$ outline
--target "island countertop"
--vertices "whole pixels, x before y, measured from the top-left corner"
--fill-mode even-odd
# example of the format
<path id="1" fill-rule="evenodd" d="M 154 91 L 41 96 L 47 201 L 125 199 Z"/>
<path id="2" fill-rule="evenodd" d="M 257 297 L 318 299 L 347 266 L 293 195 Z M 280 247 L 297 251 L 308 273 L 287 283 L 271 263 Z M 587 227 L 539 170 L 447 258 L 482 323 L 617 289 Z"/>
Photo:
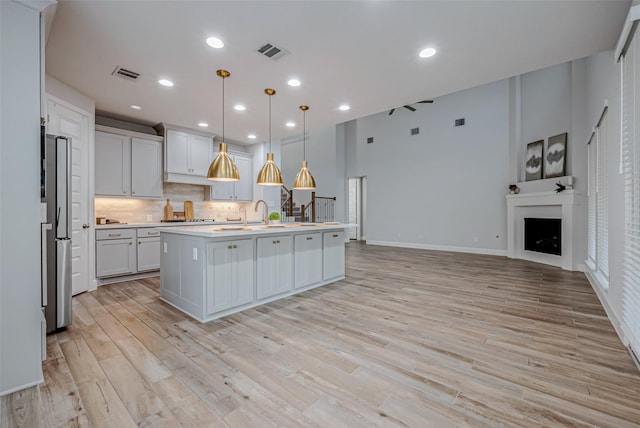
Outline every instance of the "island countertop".
<path id="1" fill-rule="evenodd" d="M 217 225 L 213 226 L 209 225 L 185 226 L 159 229 L 161 233 L 188 235 L 201 237 L 216 238 L 223 238 L 245 236 L 263 235 L 287 233 L 293 233 L 315 231 L 320 232 L 324 230 L 350 228 L 349 224 L 334 222 L 328 223 L 285 223 L 265 225 L 249 225 L 245 227 L 241 225 Z"/>

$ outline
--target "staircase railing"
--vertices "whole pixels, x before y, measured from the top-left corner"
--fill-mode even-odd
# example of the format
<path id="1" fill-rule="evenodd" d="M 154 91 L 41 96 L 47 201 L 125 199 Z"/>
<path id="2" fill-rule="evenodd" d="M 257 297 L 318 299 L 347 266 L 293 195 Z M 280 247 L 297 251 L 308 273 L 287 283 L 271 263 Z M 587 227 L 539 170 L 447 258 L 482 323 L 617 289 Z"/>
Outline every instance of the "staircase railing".
<path id="1" fill-rule="evenodd" d="M 281 209 L 282 213 L 289 217 L 294 217 L 294 213 L 293 190 L 288 190 L 284 184 L 281 188 Z"/>
<path id="2" fill-rule="evenodd" d="M 334 221 L 335 217 L 335 205 L 336 197 L 330 197 L 316 196 L 316 192 L 312 192 L 311 202 L 305 205 L 301 205 L 301 221 L 306 222 L 319 222 Z"/>

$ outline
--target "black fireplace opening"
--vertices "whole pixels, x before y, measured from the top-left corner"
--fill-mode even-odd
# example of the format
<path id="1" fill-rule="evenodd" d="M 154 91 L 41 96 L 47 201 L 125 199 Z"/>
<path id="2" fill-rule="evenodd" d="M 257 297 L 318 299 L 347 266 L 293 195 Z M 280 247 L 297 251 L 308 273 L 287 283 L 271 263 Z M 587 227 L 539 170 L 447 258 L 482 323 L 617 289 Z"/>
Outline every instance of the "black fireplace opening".
<path id="1" fill-rule="evenodd" d="M 556 255 L 561 256 L 561 219 L 537 218 L 524 218 L 524 250 Z"/>

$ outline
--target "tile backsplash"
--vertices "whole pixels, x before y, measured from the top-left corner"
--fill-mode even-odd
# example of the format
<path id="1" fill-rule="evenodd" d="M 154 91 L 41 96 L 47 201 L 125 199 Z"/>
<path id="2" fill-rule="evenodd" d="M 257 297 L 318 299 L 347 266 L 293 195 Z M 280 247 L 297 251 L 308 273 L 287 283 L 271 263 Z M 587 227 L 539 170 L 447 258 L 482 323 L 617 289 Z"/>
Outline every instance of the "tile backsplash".
<path id="1" fill-rule="evenodd" d="M 157 223 L 164 219 L 164 207 L 168 198 L 174 211 L 184 211 L 184 201 L 192 201 L 194 206 L 194 218 L 214 219 L 218 221 L 224 221 L 228 218 L 236 218 L 241 216 L 241 206 L 246 204 L 248 221 L 260 221 L 263 216 L 263 210 L 261 206 L 258 213 L 254 211 L 254 202 L 216 202 L 204 201 L 204 192 L 207 187 L 197 185 L 174 183 L 164 183 L 163 200 L 155 200 L 127 198 L 117 198 L 95 197 L 95 215 L 117 220 L 124 223 Z"/>

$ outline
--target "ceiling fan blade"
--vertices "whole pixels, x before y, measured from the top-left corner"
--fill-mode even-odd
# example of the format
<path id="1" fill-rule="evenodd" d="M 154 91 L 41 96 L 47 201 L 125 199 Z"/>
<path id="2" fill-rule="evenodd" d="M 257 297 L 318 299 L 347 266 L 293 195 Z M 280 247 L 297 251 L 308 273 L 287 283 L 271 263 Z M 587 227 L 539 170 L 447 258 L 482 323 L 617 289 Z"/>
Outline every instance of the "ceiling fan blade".
<path id="1" fill-rule="evenodd" d="M 395 110 L 395 108 L 393 109 L 391 109 L 388 114 L 389 116 L 393 114 Z"/>
<path id="2" fill-rule="evenodd" d="M 431 100 L 420 100 L 422 101 L 418 101 L 418 103 L 432 103 L 435 101 Z"/>
<path id="3" fill-rule="evenodd" d="M 415 108 L 409 105 L 406 105 L 403 107 L 413 112 L 417 111 L 416 110 Z"/>

